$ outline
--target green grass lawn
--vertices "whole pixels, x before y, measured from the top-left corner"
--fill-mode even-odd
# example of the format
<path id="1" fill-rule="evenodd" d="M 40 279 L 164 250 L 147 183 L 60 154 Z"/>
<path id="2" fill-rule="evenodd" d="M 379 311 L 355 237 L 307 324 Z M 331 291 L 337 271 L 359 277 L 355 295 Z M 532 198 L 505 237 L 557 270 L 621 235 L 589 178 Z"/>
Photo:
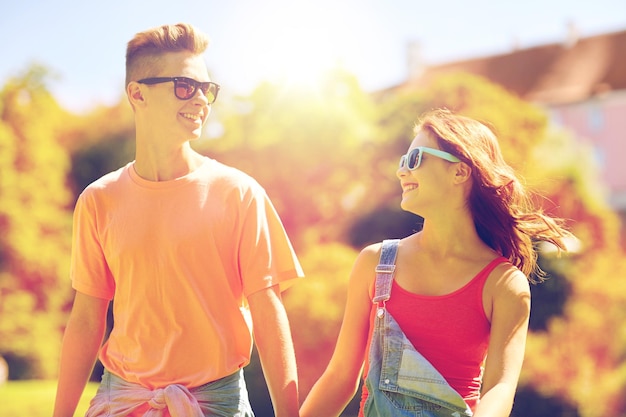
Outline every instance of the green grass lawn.
<path id="1" fill-rule="evenodd" d="M 0 417 L 51 417 L 53 409 L 56 392 L 56 381 L 46 381 L 34 380 L 32 381 L 13 381 L 0 385 Z M 82 397 L 74 417 L 83 417 L 88 407 L 90 400 L 95 394 L 98 387 L 98 383 L 89 383 Z M 353 415 L 344 413 L 342 416 L 348 416 Z"/>
<path id="2" fill-rule="evenodd" d="M 10 381 L 4 384 L 0 385 L 0 415 L 3 417 L 51 417 L 56 393 L 56 381 Z M 90 383 L 84 392 L 74 417 L 82 417 L 86 411 L 90 400 L 95 395 L 98 385 L 97 383 Z"/>

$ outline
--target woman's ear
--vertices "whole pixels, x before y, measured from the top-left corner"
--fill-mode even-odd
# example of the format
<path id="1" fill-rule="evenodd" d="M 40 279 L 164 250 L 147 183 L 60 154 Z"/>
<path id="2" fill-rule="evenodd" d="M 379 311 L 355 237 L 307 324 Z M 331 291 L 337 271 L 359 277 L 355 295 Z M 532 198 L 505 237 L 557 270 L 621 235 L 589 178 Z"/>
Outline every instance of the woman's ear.
<path id="1" fill-rule="evenodd" d="M 453 164 L 454 174 L 454 184 L 461 184 L 467 182 L 471 177 L 472 170 L 470 166 L 464 162 L 460 162 Z"/>

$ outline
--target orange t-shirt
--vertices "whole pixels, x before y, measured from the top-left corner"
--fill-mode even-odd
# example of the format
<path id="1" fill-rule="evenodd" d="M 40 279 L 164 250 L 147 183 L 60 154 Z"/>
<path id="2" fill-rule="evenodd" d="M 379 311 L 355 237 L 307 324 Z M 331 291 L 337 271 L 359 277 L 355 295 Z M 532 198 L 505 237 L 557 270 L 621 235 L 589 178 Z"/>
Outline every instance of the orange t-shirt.
<path id="1" fill-rule="evenodd" d="M 172 181 L 152 182 L 137 176 L 132 163 L 99 179 L 86 188 L 80 196 L 75 207 L 71 273 L 74 289 L 91 296 L 113 300 L 114 327 L 100 354 L 100 360 L 109 371 L 129 381 L 154 389 L 174 383 L 195 387 L 234 373 L 249 362 L 252 347 L 251 322 L 246 296 L 276 284 L 284 288 L 303 273 L 280 219 L 262 187 L 246 174 L 206 157 L 205 163 L 192 173 Z"/>

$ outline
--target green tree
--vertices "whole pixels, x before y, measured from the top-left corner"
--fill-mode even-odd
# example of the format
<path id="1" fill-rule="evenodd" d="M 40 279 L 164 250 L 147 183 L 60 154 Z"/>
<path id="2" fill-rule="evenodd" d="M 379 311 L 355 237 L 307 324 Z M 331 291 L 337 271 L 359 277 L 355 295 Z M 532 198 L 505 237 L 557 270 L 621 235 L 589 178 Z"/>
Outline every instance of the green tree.
<path id="1" fill-rule="evenodd" d="M 545 210 L 568 220 L 581 245 L 575 254 L 556 259 L 549 248 L 542 253 L 542 264 L 553 275 L 551 285 L 538 284 L 533 290 L 551 289 L 534 300 L 552 302 L 556 296 L 564 305 L 547 313 L 537 330 L 530 333 L 521 391 L 538 406 L 523 413 L 542 417 L 538 398 L 545 397 L 544 409 L 576 410 L 583 417 L 626 414 L 626 405 L 622 394 L 626 388 L 626 335 L 623 328 L 626 312 L 625 256 L 619 244 L 619 220 L 606 204 L 589 152 L 565 133 L 550 127 L 545 112 L 484 79 L 462 74 L 444 76 L 422 89 L 399 88 L 372 95 L 363 92 L 353 76 L 337 70 L 313 90 L 262 85 L 248 97 L 224 98 L 214 110 L 207 135 L 193 146 L 202 152 L 250 173 L 267 189 L 293 239 L 308 277 L 286 293 L 304 394 L 320 374 L 333 350 L 343 311 L 348 276 L 357 251 L 367 243 L 414 232 L 420 220 L 400 214 L 398 181 L 395 177 L 398 157 L 406 152 L 413 135 L 412 128 L 419 114 L 434 107 L 446 107 L 490 123 L 499 137 L 504 156 L 531 187 L 547 197 L 538 200 Z M 69 172 L 74 193 L 80 192 L 88 182 L 132 159 L 132 113 L 125 102 L 77 118 L 60 109 L 45 89 L 46 72 L 36 66 L 23 78 L 9 81 L 0 94 L 0 352 L 19 364 L 21 359 L 34 360 L 22 373 L 28 376 L 53 376 L 59 343 L 48 349 L 47 340 L 59 341 L 69 296 L 68 272 L 72 198 L 66 179 Z M 543 311 L 535 305 L 532 314 Z"/>
<path id="2" fill-rule="evenodd" d="M 547 398 L 545 404 L 552 404 L 559 397 L 567 407 L 574 405 L 582 417 L 596 417 L 608 415 L 626 415 L 626 408 L 623 393 L 626 389 L 626 367 L 623 359 L 626 354 L 626 339 L 623 326 L 626 312 L 625 263 L 624 251 L 619 245 L 619 219 L 609 208 L 588 150 L 566 133 L 548 125 L 547 115 L 539 108 L 518 98 L 486 80 L 471 75 L 455 74 L 440 78 L 427 88 L 419 91 L 401 90 L 381 96 L 382 122 L 397 141 L 403 141 L 402 125 L 410 126 L 419 114 L 431 108 L 445 107 L 489 123 L 497 134 L 505 157 L 532 189 L 546 197 L 536 200 L 547 212 L 566 219 L 579 241 L 570 242 L 575 253 L 559 259 L 553 256 L 553 248 L 543 247 L 542 260 L 548 272 L 554 272 L 551 279 L 567 280 L 555 286 L 550 282 L 533 287 L 534 294 L 545 286 L 553 290 L 556 286 L 568 292 L 564 308 L 545 322 L 546 331 L 530 332 L 521 385 L 528 385 Z M 542 405 L 538 403 L 532 415 L 540 416 Z M 533 305 L 533 313 L 544 306 Z M 560 299 L 564 294 L 553 294 Z M 536 302 L 544 297 L 535 297 Z"/>
<path id="3" fill-rule="evenodd" d="M 121 167 L 134 159 L 134 149 L 135 151 L 133 113 L 127 101 L 123 99 L 119 104 L 100 107 L 82 117 L 69 127 L 64 135 L 64 146 L 69 151 L 71 159 L 70 181 L 75 200 L 87 185 L 104 175 Z"/>
<path id="4" fill-rule="evenodd" d="M 0 234 L 0 355 L 5 355 L 9 361 L 10 377 L 49 377 L 55 374 L 57 349 L 58 331 L 62 322 L 67 293 L 59 283 L 60 277 L 67 278 L 71 217 L 68 208 L 70 194 L 66 187 L 66 175 L 69 169 L 69 157 L 58 141 L 64 124 L 71 116 L 60 108 L 45 88 L 46 70 L 35 65 L 23 77 L 10 80 L 0 92 L 0 223 L 2 230 Z"/>
<path id="5" fill-rule="evenodd" d="M 623 394 L 626 389 L 626 333 L 624 327 L 626 320 L 626 257 L 620 243 L 618 216 L 609 209 L 591 153 L 586 147 L 575 143 L 569 135 L 559 131 L 551 131 L 543 142 L 535 148 L 532 157 L 535 168 L 533 179 L 548 195 L 563 217 L 572 219 L 572 229 L 580 240 L 577 253 L 567 262 L 553 258 L 549 260 L 569 282 L 570 292 L 563 314 L 549 321 L 545 332 L 534 332 L 530 335 L 523 378 L 525 382 L 547 396 L 556 396 L 578 407 L 581 417 L 626 416 L 626 404 Z"/>
<path id="6" fill-rule="evenodd" d="M 371 155 L 380 139 L 375 122 L 371 97 L 362 91 L 353 76 L 338 71 L 332 73 L 314 89 L 286 88 L 270 84 L 263 84 L 249 97 L 236 99 L 231 103 L 220 103 L 220 112 L 224 135 L 216 139 L 200 142 L 197 146 L 201 151 L 251 174 L 266 188 L 298 248 L 317 242 L 341 239 L 345 218 L 374 200 L 366 198 L 371 187 Z"/>
<path id="7" fill-rule="evenodd" d="M 322 245 L 316 245 L 308 249 L 300 258 L 303 268 L 307 274 L 306 279 L 296 284 L 286 293 L 285 304 L 292 322 L 300 324 L 292 326 L 292 331 L 298 357 L 302 358 L 301 363 L 307 363 L 306 367 L 299 366 L 302 389 L 308 391 L 324 369 L 334 348 L 343 316 L 347 292 L 347 284 L 351 268 L 357 254 L 355 250 L 347 246 L 337 243 L 331 243 Z"/>

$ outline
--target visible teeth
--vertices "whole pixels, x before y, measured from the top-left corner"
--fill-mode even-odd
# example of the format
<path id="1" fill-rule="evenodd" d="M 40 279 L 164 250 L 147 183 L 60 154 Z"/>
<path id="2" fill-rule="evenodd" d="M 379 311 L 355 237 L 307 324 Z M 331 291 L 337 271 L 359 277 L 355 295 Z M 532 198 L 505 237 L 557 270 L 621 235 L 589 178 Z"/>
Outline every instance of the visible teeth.
<path id="1" fill-rule="evenodd" d="M 418 188 L 418 186 L 416 185 L 408 185 L 403 189 L 406 191 L 410 191 Z"/>
<path id="2" fill-rule="evenodd" d="M 181 113 L 181 115 L 185 118 L 192 120 L 196 120 L 200 119 L 200 115 L 198 114 Z"/>

